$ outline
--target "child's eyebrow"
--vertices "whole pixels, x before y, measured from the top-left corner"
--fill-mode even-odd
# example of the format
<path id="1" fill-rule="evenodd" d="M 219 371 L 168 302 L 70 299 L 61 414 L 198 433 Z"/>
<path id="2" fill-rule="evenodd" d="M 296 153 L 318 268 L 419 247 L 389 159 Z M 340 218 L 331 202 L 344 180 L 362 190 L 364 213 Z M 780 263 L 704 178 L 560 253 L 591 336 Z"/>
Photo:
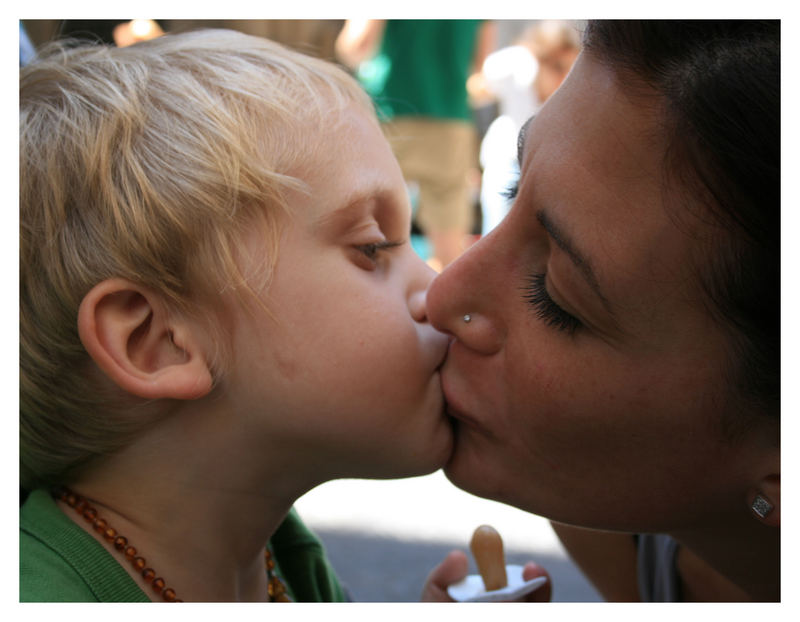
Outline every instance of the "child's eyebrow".
<path id="1" fill-rule="evenodd" d="M 357 195 L 347 201 L 344 205 L 326 213 L 319 217 L 316 223 L 316 228 L 343 230 L 354 225 L 364 218 L 368 214 L 370 209 L 375 203 L 375 194 L 371 194 Z"/>

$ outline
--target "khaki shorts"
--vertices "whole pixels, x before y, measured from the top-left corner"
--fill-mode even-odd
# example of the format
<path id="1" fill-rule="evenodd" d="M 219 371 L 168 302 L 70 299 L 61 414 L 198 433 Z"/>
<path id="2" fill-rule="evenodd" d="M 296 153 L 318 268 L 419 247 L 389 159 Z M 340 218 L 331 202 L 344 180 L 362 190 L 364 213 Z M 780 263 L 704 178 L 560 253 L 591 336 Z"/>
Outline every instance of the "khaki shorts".
<path id="1" fill-rule="evenodd" d="M 415 220 L 424 233 L 458 232 L 468 233 L 472 230 L 474 217 L 473 194 L 469 184 L 469 171 L 477 166 L 477 136 L 473 125 L 469 122 L 399 118 L 383 125 L 384 131 L 398 160 L 406 182 L 417 185 L 419 189 L 418 203 Z"/>

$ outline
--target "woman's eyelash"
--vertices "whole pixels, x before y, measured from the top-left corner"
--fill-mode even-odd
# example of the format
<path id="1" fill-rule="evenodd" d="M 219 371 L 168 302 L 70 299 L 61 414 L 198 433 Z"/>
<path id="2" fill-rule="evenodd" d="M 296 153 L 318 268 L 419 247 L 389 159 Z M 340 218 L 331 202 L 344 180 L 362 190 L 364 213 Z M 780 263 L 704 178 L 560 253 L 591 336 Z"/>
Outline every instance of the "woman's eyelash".
<path id="1" fill-rule="evenodd" d="M 525 292 L 524 298 L 535 310 L 536 314 L 546 325 L 571 335 L 581 326 L 581 322 L 576 318 L 568 313 L 552 300 L 545 287 L 546 274 L 534 274 L 529 277 Z"/>
<path id="2" fill-rule="evenodd" d="M 514 162 L 513 178 L 504 190 L 499 193 L 508 200 L 512 200 L 516 198 L 519 189 L 520 175 L 520 169 L 519 164 Z"/>
<path id="3" fill-rule="evenodd" d="M 505 190 L 500 192 L 501 196 L 509 200 L 515 199 L 518 193 L 519 185 L 519 180 L 515 179 L 513 182 L 509 183 Z"/>

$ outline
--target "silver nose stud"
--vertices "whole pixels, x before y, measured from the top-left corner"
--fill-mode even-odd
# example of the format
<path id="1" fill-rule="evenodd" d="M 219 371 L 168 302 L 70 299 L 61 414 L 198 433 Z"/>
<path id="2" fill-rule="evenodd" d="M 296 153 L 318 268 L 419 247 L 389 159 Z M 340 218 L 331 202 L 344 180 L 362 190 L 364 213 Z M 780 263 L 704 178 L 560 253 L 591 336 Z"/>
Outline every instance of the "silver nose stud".
<path id="1" fill-rule="evenodd" d="M 465 314 L 463 317 L 463 321 L 466 323 L 470 323 L 472 318 L 470 314 Z"/>

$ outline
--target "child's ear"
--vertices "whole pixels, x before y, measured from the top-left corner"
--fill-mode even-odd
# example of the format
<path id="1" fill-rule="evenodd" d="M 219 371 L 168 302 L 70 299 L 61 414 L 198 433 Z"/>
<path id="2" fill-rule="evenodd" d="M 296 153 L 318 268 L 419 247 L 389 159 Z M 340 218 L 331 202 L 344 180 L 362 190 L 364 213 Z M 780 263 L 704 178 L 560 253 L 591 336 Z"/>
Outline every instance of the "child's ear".
<path id="1" fill-rule="evenodd" d="M 89 354 L 104 373 L 121 388 L 131 394 L 148 399 L 172 398 L 186 400 L 200 398 L 212 389 L 212 376 L 201 344 L 190 324 L 183 319 L 171 316 L 161 298 L 147 289 L 125 280 L 114 278 L 98 283 L 82 300 L 78 315 L 78 327 L 81 340 Z"/>

